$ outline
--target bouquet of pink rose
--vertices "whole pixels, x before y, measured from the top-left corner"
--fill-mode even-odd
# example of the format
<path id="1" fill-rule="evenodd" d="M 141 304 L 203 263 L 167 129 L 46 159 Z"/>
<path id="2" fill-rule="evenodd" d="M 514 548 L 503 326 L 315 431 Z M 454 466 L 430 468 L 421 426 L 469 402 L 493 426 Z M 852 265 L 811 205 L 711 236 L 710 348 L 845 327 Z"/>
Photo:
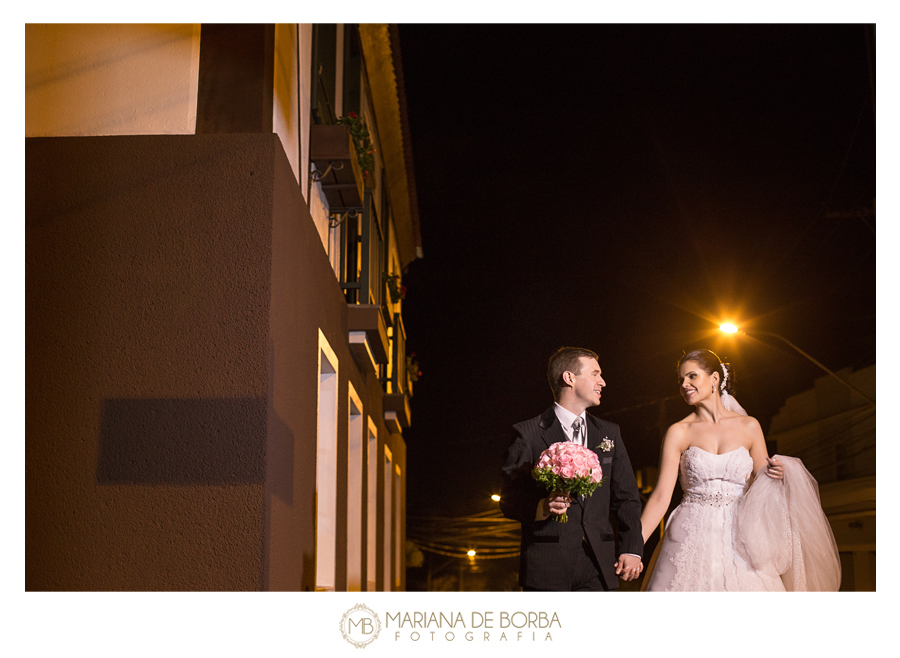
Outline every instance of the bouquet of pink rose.
<path id="1" fill-rule="evenodd" d="M 553 444 L 543 452 L 532 472 L 532 477 L 546 487 L 548 492 L 563 491 L 569 494 L 590 496 L 602 483 L 602 470 L 596 453 L 574 442 L 559 442 Z M 556 515 L 557 522 L 568 522 L 568 514 Z"/>

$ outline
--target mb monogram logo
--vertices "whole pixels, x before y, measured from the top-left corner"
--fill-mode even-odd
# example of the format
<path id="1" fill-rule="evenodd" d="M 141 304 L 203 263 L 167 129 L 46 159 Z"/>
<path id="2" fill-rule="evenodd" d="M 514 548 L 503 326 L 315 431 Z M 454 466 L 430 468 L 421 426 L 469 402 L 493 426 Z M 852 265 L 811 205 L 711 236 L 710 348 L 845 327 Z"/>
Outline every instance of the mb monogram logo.
<path id="1" fill-rule="evenodd" d="M 343 615 L 340 626 L 343 637 L 358 648 L 363 648 L 375 640 L 381 629 L 381 623 L 377 614 L 366 606 L 362 604 L 357 604 Z"/>

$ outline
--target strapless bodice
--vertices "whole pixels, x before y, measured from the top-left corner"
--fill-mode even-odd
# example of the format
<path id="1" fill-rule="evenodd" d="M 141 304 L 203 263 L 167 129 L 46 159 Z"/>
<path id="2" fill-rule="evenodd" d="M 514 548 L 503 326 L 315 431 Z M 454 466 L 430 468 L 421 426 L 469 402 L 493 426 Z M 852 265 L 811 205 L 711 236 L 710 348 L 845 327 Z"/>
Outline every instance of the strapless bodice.
<path id="1" fill-rule="evenodd" d="M 742 447 L 722 454 L 713 454 L 693 445 L 682 453 L 680 468 L 680 483 L 685 495 L 702 496 L 710 496 L 721 495 L 730 497 L 739 497 L 747 487 L 753 468 L 753 461 L 747 449 Z"/>

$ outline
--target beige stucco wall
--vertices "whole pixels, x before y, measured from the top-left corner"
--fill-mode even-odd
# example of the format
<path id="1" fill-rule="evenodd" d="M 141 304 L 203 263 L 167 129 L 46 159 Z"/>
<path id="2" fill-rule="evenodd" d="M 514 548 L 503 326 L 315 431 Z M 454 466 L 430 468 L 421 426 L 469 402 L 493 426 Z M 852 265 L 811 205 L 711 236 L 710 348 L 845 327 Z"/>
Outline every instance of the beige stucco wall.
<path id="1" fill-rule="evenodd" d="M 273 136 L 130 136 L 26 139 L 27 396 L 26 497 L 27 590 L 257 590 L 267 588 L 266 530 L 268 356 Z"/>
<path id="2" fill-rule="evenodd" d="M 299 51 L 298 55 L 299 63 L 299 87 L 300 91 L 299 106 L 306 109 L 299 114 L 300 135 L 302 136 L 300 150 L 300 190 L 305 200 L 309 203 L 309 150 L 310 112 L 312 76 L 311 68 L 312 62 L 312 24 L 299 24 L 298 29 Z"/>
<path id="3" fill-rule="evenodd" d="M 348 528 L 348 507 L 358 504 L 367 520 L 367 480 L 352 501 L 348 492 L 348 391 L 351 385 L 378 440 L 377 461 L 383 463 L 385 445 L 401 469 L 399 499 L 384 500 L 383 480 L 377 483 L 376 573 L 362 576 L 384 588 L 384 503 L 400 507 L 393 515 L 401 541 L 394 559 L 404 588 L 406 447 L 401 434 L 390 434 L 384 422 L 383 391 L 377 373 L 359 370 L 348 344 L 348 309 L 278 139 L 272 134 L 26 138 L 26 361 L 26 590 L 313 590 L 315 580 L 318 337 L 321 332 L 335 352 L 338 374 L 336 588 L 346 590 L 348 534 L 359 533 L 359 544 L 368 547 L 367 526 Z"/>
<path id="4" fill-rule="evenodd" d="M 278 24 L 275 28 L 275 54 L 273 121 L 274 132 L 279 136 L 297 182 L 300 183 L 300 142 L 298 112 L 298 46 L 298 26 L 294 24 Z M 312 44 L 304 43 L 304 48 L 310 48 Z"/>
<path id="5" fill-rule="evenodd" d="M 145 25 L 141 24 L 27 24 L 26 32 L 26 137 L 56 136 L 168 134 L 194 134 L 196 125 L 201 25 L 196 24 Z M 276 30 L 275 67 L 274 130 L 279 136 L 301 190 L 307 195 L 309 115 L 298 111 L 298 107 L 309 107 L 312 24 L 277 24 Z"/>
<path id="6" fill-rule="evenodd" d="M 161 25 L 29 24 L 25 26 L 25 55 L 26 137 L 51 136 L 183 134 L 194 134 L 196 124 L 200 34 L 200 24 Z"/>

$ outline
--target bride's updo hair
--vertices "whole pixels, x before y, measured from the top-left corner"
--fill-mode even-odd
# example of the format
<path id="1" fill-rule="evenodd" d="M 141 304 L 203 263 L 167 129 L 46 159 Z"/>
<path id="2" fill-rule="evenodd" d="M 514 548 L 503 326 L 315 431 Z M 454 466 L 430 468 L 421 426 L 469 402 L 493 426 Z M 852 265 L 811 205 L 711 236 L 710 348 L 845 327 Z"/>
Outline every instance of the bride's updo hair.
<path id="1" fill-rule="evenodd" d="M 720 377 L 719 386 L 720 393 L 727 392 L 731 395 L 734 395 L 735 389 L 735 380 L 733 366 L 728 363 L 723 363 L 719 357 L 712 351 L 704 349 L 698 349 L 685 354 L 678 363 L 677 369 L 679 370 L 684 363 L 690 361 L 694 361 L 698 363 L 703 371 L 710 375 L 717 371 Z M 725 383 L 724 389 L 720 386 Z"/>

